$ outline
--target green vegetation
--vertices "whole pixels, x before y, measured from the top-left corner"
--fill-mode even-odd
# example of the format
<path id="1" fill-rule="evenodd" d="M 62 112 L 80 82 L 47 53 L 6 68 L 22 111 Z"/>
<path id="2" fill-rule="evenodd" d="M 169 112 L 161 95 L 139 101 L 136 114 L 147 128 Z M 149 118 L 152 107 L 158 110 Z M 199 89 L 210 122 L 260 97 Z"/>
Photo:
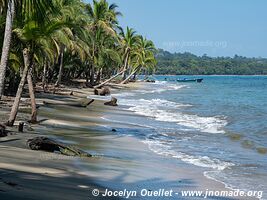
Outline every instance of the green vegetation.
<path id="1" fill-rule="evenodd" d="M 199 56 L 189 53 L 171 53 L 160 49 L 156 57 L 158 63 L 157 66 L 156 74 L 161 74 L 184 75 L 210 75 L 214 74 L 221 75 L 267 75 L 267 58 L 248 58 L 236 55 L 232 58 L 228 57 L 208 57 L 207 55 Z"/>
<path id="2" fill-rule="evenodd" d="M 69 82 L 73 79 L 85 79 L 87 87 L 99 87 L 102 80 L 107 79 L 111 80 L 121 75 L 121 84 L 125 84 L 134 76 L 141 71 L 153 71 L 156 64 L 154 55 L 156 50 L 152 41 L 146 39 L 139 35 L 132 29 L 127 27 L 126 32 L 119 26 L 118 17 L 122 15 L 115 4 L 110 4 L 105 0 L 94 0 L 92 4 L 87 4 L 80 0 L 0 0 L 0 48 L 1 52 L 0 75 L 0 100 L 4 94 L 6 95 L 16 95 L 7 125 L 13 126 L 16 117 L 21 97 L 23 93 L 24 86 L 27 82 L 32 108 L 32 113 L 31 122 L 37 122 L 37 112 L 35 100 L 34 88 L 37 82 L 42 82 L 44 92 L 47 92 L 47 85 L 53 83 L 55 87 L 59 87 L 62 82 Z"/>

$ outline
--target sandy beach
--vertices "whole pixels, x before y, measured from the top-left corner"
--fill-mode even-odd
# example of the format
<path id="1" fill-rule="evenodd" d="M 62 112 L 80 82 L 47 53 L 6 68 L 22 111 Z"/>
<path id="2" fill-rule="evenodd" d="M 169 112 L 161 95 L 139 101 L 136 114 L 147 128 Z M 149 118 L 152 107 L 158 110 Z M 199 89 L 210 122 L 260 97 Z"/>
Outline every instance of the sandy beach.
<path id="1" fill-rule="evenodd" d="M 227 190 L 223 184 L 204 177 L 202 169 L 197 170 L 190 165 L 178 160 L 174 160 L 154 153 L 141 141 L 134 137 L 121 135 L 116 132 L 117 129 L 122 129 L 126 132 L 136 127 L 116 122 L 108 122 L 101 117 L 105 114 L 125 116 L 134 114 L 130 112 L 122 110 L 120 106 L 116 107 L 103 106 L 103 101 L 97 100 L 86 108 L 82 108 L 65 105 L 61 105 L 67 102 L 79 102 L 81 97 L 92 94 L 92 89 L 79 90 L 79 97 L 66 95 L 46 94 L 39 94 L 37 100 L 40 105 L 39 112 L 39 118 L 42 122 L 37 125 L 26 125 L 24 134 L 13 131 L 6 137 L 0 138 L 0 155 L 1 159 L 0 170 L 0 199 L 98 199 L 112 198 L 100 196 L 108 189 L 112 191 L 117 190 L 133 190 L 139 192 L 143 189 L 150 191 L 162 189 L 169 190 L 173 190 L 178 193 L 184 190 L 199 190 L 203 191 L 210 190 L 222 191 Z M 80 148 L 93 155 L 93 158 L 86 158 L 70 157 L 58 154 L 30 150 L 26 144 L 27 140 L 37 136 L 44 136 L 53 138 L 63 142 Z M 8 114 L 8 108 L 1 109 L 1 118 Z M 97 188 L 100 192 L 99 197 L 92 196 L 92 191 Z M 18 117 L 22 120 L 28 115 L 21 112 Z M 166 197 L 166 199 L 183 199 L 177 195 L 172 197 Z M 140 82 L 136 85 L 132 84 L 131 87 L 140 87 Z M 52 103 L 48 105 L 43 105 L 43 101 Z M 111 90 L 118 92 L 118 89 Z"/>

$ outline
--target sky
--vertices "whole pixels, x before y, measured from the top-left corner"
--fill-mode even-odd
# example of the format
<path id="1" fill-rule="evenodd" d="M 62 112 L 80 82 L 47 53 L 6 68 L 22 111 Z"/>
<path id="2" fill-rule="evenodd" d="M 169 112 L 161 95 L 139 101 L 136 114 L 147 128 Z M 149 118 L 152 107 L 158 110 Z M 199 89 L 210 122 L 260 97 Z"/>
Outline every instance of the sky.
<path id="1" fill-rule="evenodd" d="M 124 28 L 128 26 L 135 29 L 138 33 L 143 35 L 154 42 L 157 47 L 172 52 L 190 52 L 199 55 L 206 54 L 210 56 L 231 56 L 238 55 L 252 57 L 267 57 L 267 0 L 107 0 L 111 3 L 115 3 L 119 6 L 118 10 L 123 13 L 123 17 L 119 17 L 120 25 Z"/>

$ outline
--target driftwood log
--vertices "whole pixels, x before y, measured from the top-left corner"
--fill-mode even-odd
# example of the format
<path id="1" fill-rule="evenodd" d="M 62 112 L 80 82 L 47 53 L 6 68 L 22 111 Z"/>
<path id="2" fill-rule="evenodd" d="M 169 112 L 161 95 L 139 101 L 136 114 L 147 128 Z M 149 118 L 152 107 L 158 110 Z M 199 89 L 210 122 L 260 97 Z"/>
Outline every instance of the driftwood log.
<path id="1" fill-rule="evenodd" d="M 54 140 L 46 137 L 36 137 L 32 139 L 30 139 L 26 142 L 30 149 L 39 151 L 54 152 L 59 152 L 64 155 L 71 156 L 89 157 L 93 156 L 81 150 L 74 147 L 65 145 Z"/>
<path id="2" fill-rule="evenodd" d="M 4 137 L 7 136 L 6 126 L 2 124 L 0 124 L 0 137 Z"/>
<path id="3" fill-rule="evenodd" d="M 99 89 L 94 89 L 94 93 L 95 95 L 106 96 L 111 94 L 109 87 L 105 87 L 107 86 L 103 87 L 102 88 L 98 90 Z"/>
<path id="4" fill-rule="evenodd" d="M 114 97 L 112 97 L 111 101 L 105 102 L 104 105 L 113 106 L 118 106 L 117 101 L 118 100 Z"/>
<path id="5" fill-rule="evenodd" d="M 94 102 L 94 99 L 89 99 L 85 98 L 79 102 L 72 102 L 68 103 L 64 102 L 60 103 L 56 103 L 43 101 L 43 104 L 46 105 L 61 105 L 66 106 L 81 107 L 86 107 L 90 105 L 90 104 Z"/>
<path id="6" fill-rule="evenodd" d="M 145 80 L 145 82 L 154 83 L 155 83 L 155 80 Z"/>

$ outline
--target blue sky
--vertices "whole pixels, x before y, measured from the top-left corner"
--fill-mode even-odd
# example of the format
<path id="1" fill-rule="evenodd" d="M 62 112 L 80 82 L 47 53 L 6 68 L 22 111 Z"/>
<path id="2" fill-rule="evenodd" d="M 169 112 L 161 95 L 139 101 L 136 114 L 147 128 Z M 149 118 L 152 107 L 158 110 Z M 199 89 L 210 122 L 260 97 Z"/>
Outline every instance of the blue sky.
<path id="1" fill-rule="evenodd" d="M 111 3 L 116 3 L 119 7 L 119 11 L 123 12 L 123 17 L 120 17 L 120 22 L 123 27 L 129 26 L 133 28 L 139 33 L 154 41 L 157 47 L 173 52 L 190 52 L 199 55 L 207 54 L 211 56 L 232 56 L 236 54 L 244 56 L 255 57 L 267 57 L 267 0 L 107 0 Z"/>

